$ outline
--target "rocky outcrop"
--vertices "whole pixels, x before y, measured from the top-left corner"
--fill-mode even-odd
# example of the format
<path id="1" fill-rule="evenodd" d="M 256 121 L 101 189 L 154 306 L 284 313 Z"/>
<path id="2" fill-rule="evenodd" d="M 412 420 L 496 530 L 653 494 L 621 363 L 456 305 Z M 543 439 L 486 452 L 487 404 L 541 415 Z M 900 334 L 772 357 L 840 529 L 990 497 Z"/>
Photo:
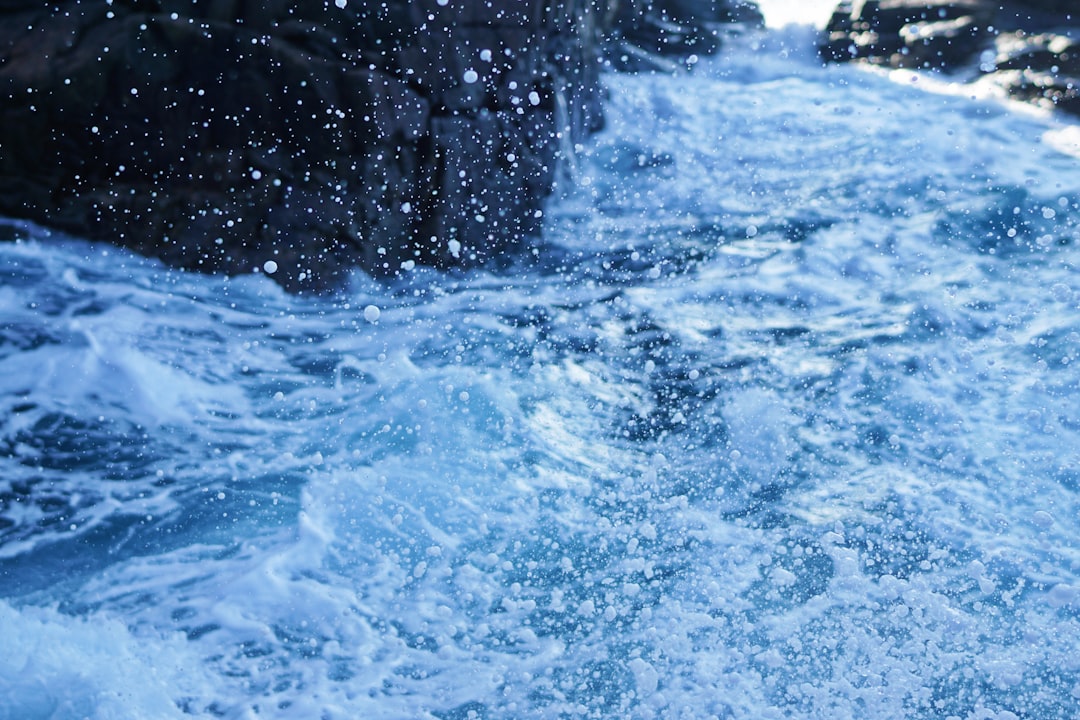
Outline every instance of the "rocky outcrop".
<path id="1" fill-rule="evenodd" d="M 291 289 L 332 285 L 343 271 L 357 265 L 377 273 L 394 273 L 411 264 L 471 264 L 497 257 L 540 228 L 543 199 L 552 188 L 561 152 L 602 123 L 598 60 L 604 35 L 620 36 L 656 52 L 670 44 L 671 27 L 691 28 L 693 43 L 681 34 L 681 49 L 714 47 L 707 25 L 735 12 L 726 0 L 694 4 L 684 0 L 394 0 L 381 3 L 343 0 L 106 0 L 100 2 L 5 0 L 0 3 L 0 215 L 19 217 L 123 245 L 181 267 L 230 273 L 277 268 L 274 277 Z M 654 17 L 670 24 L 658 36 Z"/>
<path id="2" fill-rule="evenodd" d="M 670 58 L 680 59 L 712 53 L 719 49 L 724 31 L 734 24 L 750 27 L 763 25 L 763 17 L 756 5 L 744 0 L 623 0 L 614 4 L 610 20 L 605 29 L 605 49 L 608 62 L 618 70 L 668 69 L 673 66 Z"/>
<path id="3" fill-rule="evenodd" d="M 822 52 L 827 59 L 836 61 L 861 60 L 898 67 L 937 68 L 949 67 L 966 60 L 981 47 L 990 34 L 995 10 L 993 0 L 843 0 L 837 7 L 826 29 L 828 36 Z"/>
<path id="4" fill-rule="evenodd" d="M 275 263 L 279 279 L 292 288 L 332 283 L 338 272 L 357 264 L 377 272 L 393 272 L 409 262 L 471 262 L 499 252 L 513 239 L 536 229 L 541 200 L 551 186 L 560 137 L 584 134 L 600 122 L 597 84 L 594 7 L 576 0 L 476 2 L 453 0 L 384 3 L 205 0 L 135 0 L 94 3 L 6 1 L 0 11 L 0 211 L 118 243 L 183 267 L 236 273 Z"/>
<path id="5" fill-rule="evenodd" d="M 856 60 L 896 67 L 942 70 L 975 80 L 997 84 L 1013 97 L 1080 114 L 1080 9 L 1070 0 L 885 0 L 841 0 L 829 22 L 821 52 L 826 60 L 841 62 Z"/>
<path id="6" fill-rule="evenodd" d="M 1073 15 L 1074 28 L 1070 28 L 1057 24 L 1029 25 L 1030 29 L 1019 29 L 996 34 L 993 46 L 982 55 L 980 66 L 985 80 L 1003 88 L 1010 96 L 1047 107 L 1059 109 L 1080 116 L 1080 15 Z"/>

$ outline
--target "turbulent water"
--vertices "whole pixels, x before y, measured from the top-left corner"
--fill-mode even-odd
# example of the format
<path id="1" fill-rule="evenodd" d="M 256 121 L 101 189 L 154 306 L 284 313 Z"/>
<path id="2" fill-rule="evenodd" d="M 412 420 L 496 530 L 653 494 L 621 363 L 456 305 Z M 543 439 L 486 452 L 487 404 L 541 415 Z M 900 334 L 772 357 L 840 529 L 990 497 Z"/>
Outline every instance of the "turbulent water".
<path id="1" fill-rule="evenodd" d="M 263 275 L 227 279 L 185 274 L 118 250 L 24 226 L 28 239 L 0 248 L 0 718 L 872 718 L 1075 718 L 1080 702 L 1080 175 L 1077 126 L 979 98 L 928 77 L 818 66 L 800 30 L 742 42 L 680 76 L 609 76 L 608 128 L 580 149 L 574 176 L 549 208 L 546 235 L 507 269 L 447 274 L 413 268 L 389 286 L 360 277 L 340 297 L 289 297 Z"/>

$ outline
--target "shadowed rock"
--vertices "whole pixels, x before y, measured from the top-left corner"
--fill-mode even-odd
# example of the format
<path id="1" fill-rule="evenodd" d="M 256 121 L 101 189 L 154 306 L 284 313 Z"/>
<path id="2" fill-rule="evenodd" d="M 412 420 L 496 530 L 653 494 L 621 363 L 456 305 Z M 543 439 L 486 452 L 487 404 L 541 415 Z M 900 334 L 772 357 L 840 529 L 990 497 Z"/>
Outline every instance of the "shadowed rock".
<path id="1" fill-rule="evenodd" d="M 968 59 L 982 47 L 989 34 L 995 11 L 993 0 L 844 0 L 837 7 L 826 29 L 829 38 L 821 50 L 826 58 L 837 61 L 860 59 L 896 67 L 948 67 Z"/>
<path id="2" fill-rule="evenodd" d="M 342 9 L 329 2 L 140 1 L 35 3 L 7 1 L 0 11 L 0 211 L 130 247 L 184 268 L 246 273 L 274 259 L 280 280 L 291 288 L 332 283 L 339 272 L 355 265 L 386 274 L 411 261 L 437 264 L 479 261 L 536 229 L 541 200 L 551 187 L 560 136 L 577 137 L 600 124 L 595 56 L 597 35 L 590 3 L 556 1 L 346 3 Z"/>
<path id="3" fill-rule="evenodd" d="M 495 258 L 538 231 L 543 200 L 552 189 L 560 153 L 602 123 L 599 61 L 601 37 L 618 27 L 645 45 L 662 44 L 648 18 L 671 15 L 705 39 L 706 24 L 731 14 L 727 0 L 701 3 L 701 23 L 686 1 L 596 0 L 264 0 L 114 0 L 101 2 L 4 0 L 0 5 L 0 215 L 23 218 L 125 246 L 183 268 L 230 273 L 251 272 L 274 260 L 277 280 L 290 289 L 324 288 L 353 266 L 388 275 L 412 264 L 467 265 Z"/>
<path id="4" fill-rule="evenodd" d="M 839 62 L 856 60 L 895 67 L 941 70 L 966 75 L 971 79 L 995 84 L 1015 98 L 1080 114 L 1080 70 L 1076 38 L 1080 30 L 1080 13 L 1072 0 L 904 0 L 843 0 L 837 7 L 826 29 L 826 37 L 821 49 L 824 59 Z"/>

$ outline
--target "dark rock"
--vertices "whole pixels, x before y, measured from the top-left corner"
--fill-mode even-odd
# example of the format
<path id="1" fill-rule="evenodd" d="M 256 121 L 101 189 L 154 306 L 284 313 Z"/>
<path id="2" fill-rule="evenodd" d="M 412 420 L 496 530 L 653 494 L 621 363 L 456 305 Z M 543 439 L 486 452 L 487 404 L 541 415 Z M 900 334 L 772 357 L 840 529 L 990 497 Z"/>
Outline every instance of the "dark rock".
<path id="1" fill-rule="evenodd" d="M 896 67 L 946 68 L 967 60 L 977 54 L 989 37 L 995 7 L 992 0 L 845 0 L 839 4 L 826 28 L 827 38 L 821 52 L 826 59 L 837 61 L 860 59 Z"/>
<path id="2" fill-rule="evenodd" d="M 1052 33 L 1030 34 L 1023 31 L 1014 31 L 996 36 L 992 54 L 988 53 L 981 66 L 987 77 L 1008 92 L 1011 96 L 1050 108 L 1055 108 L 1080 115 L 1080 43 L 1066 36 Z"/>
<path id="3" fill-rule="evenodd" d="M 623 71 L 654 70 L 669 71 L 679 66 L 681 60 L 692 55 L 703 55 L 716 52 L 722 44 L 721 35 L 735 25 L 761 27 L 764 18 L 755 4 L 738 0 L 624 0 L 616 3 L 609 25 L 608 42 L 608 62 L 616 68 Z"/>
<path id="4" fill-rule="evenodd" d="M 7 0 L 0 13 L 0 212 L 118 243 L 182 267 L 231 273 L 250 271 L 273 259 L 280 269 L 275 277 L 291 288 L 332 285 L 340 272 L 355 265 L 390 274 L 406 262 L 464 263 L 497 253 L 536 227 L 539 208 L 552 183 L 561 137 L 577 138 L 601 124 L 596 62 L 598 32 L 591 7 L 585 0 L 395 3 L 263 2 L 152 0 L 88 4 L 72 1 L 51 5 Z M 560 105 L 572 106 L 558 125 Z"/>
<path id="5" fill-rule="evenodd" d="M 538 229 L 543 199 L 551 192 L 561 153 L 602 124 L 599 59 L 601 38 L 622 33 L 655 53 L 707 52 L 717 45 L 713 24 L 748 14 L 741 2 L 672 0 L 391 0 L 381 3 L 321 0 L 112 0 L 108 2 L 0 0 L 0 215 L 27 219 L 122 245 L 181 267 L 226 273 L 251 272 L 273 259 L 279 269 L 274 278 L 291 289 L 333 286 L 342 272 L 354 266 L 389 275 L 410 264 L 471 264 L 496 257 Z"/>
<path id="6" fill-rule="evenodd" d="M 821 52 L 825 59 L 838 62 L 856 60 L 888 66 L 940 70 L 982 82 L 993 82 L 1016 98 L 1080 114 L 1080 58 L 1075 37 L 1080 33 L 1080 19 L 1072 0 L 856 0 L 842 0 L 828 24 Z"/>

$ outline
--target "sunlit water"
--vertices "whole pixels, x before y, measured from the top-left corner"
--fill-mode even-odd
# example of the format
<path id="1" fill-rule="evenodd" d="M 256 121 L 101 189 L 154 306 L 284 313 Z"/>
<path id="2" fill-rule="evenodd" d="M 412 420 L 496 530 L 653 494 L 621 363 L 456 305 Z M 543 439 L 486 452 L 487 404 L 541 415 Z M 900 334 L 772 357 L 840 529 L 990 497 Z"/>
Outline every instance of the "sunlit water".
<path id="1" fill-rule="evenodd" d="M 609 127 L 583 148 L 574 186 L 549 206 L 546 237 L 512 269 L 448 275 L 416 269 L 391 287 L 358 277 L 344 297 L 289 297 L 262 275 L 227 280 L 170 271 L 149 260 L 30 228 L 33 239 L 0 248 L 0 718 L 829 718 L 1074 718 L 1080 703 L 1080 161 L 1064 153 L 1077 128 L 987 101 L 923 91 L 920 80 L 817 65 L 804 30 L 743 44 L 677 78 L 610 76 Z"/>

